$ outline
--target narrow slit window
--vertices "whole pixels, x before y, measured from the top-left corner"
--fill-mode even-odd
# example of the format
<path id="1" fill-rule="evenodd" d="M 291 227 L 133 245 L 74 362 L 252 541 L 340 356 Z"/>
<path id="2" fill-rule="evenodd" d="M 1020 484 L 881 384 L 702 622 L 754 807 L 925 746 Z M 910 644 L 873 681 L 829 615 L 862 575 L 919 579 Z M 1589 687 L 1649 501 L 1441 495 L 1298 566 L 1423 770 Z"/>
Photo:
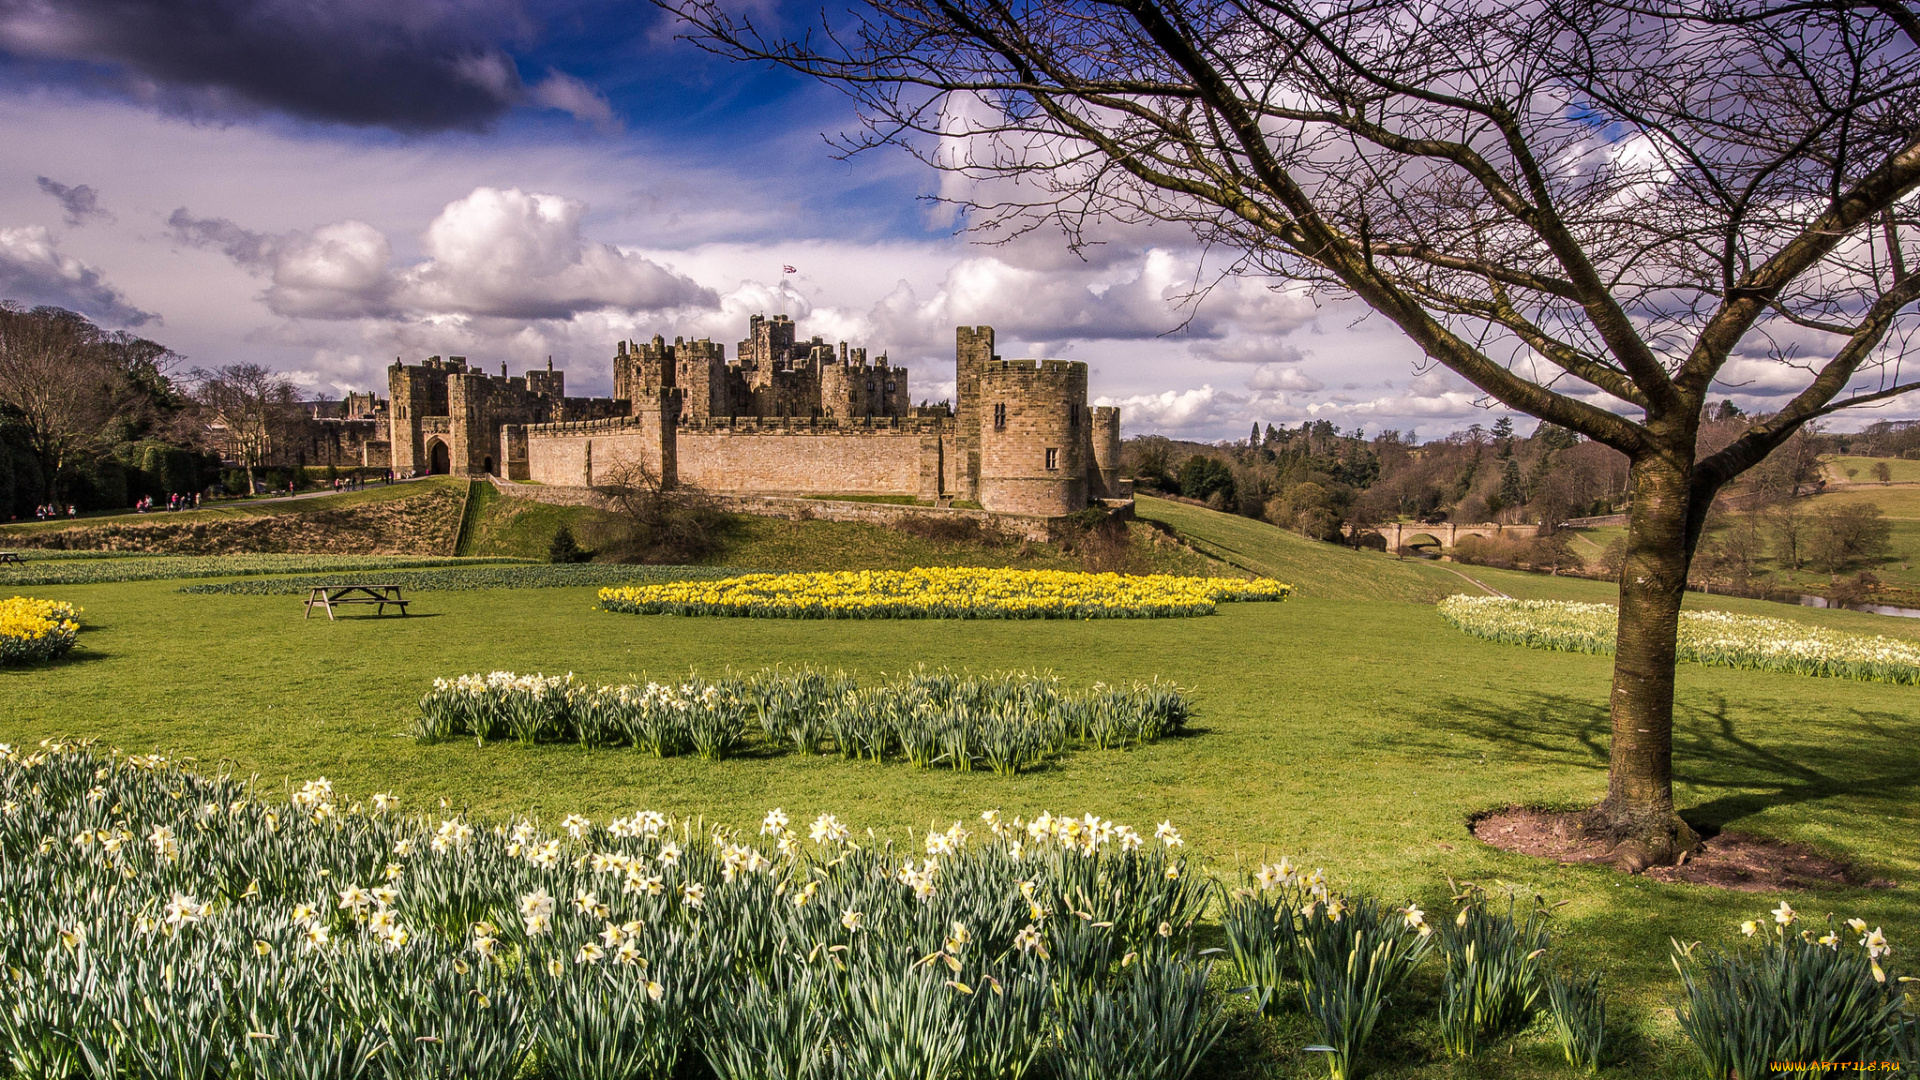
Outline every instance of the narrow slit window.
<path id="1" fill-rule="evenodd" d="M 1046 448 L 1045 453 L 1045 468 L 1048 470 L 1058 470 L 1058 448 Z"/>
<path id="2" fill-rule="evenodd" d="M 1006 406 L 1003 402 L 994 404 L 994 426 L 997 431 L 1006 427 Z"/>

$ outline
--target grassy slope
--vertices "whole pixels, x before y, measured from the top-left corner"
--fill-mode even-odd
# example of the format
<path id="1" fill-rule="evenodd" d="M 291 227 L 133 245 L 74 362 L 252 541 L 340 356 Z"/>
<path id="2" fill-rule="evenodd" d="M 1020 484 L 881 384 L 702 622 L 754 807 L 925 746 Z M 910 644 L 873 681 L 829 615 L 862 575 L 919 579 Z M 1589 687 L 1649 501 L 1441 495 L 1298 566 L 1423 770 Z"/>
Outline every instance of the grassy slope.
<path id="1" fill-rule="evenodd" d="M 1169 526 L 1199 551 L 1243 569 L 1293 585 L 1301 595 L 1350 600 L 1435 600 L 1457 589 L 1447 583 L 1451 576 L 1431 565 L 1372 552 L 1361 552 L 1310 540 L 1264 522 L 1165 499 L 1142 497 L 1136 502 L 1139 517 Z"/>
<path id="2" fill-rule="evenodd" d="M 1920 460 L 1850 456 L 1828 458 L 1823 464 L 1828 478 L 1835 482 L 1877 483 L 1873 475 L 1874 466 L 1883 460 L 1889 466 L 1890 478 L 1893 482 L 1920 482 Z M 1854 470 L 1854 475 L 1849 479 L 1848 469 Z"/>
<path id="3" fill-rule="evenodd" d="M 52 531 L 79 526 L 195 523 L 282 514 L 304 514 L 349 508 L 417 495 L 431 487 L 455 488 L 468 482 L 444 476 L 397 484 L 371 486 L 363 490 L 291 499 L 250 500 L 207 506 L 194 510 L 171 512 L 161 510 L 145 514 L 130 513 L 86 515 L 74 520 L 20 522 L 0 525 L 0 544 L 9 535 Z"/>
<path id="4" fill-rule="evenodd" d="M 1080 569 L 1081 561 L 1050 545 L 930 540 L 894 529 L 859 523 L 810 521 L 734 516 L 721 549 L 705 561 L 710 565 L 783 570 L 899 569 L 923 566 L 1007 566 L 1031 569 Z M 471 554 L 545 559 L 553 533 L 562 523 L 571 527 L 582 544 L 591 547 L 596 527 L 606 520 L 605 515 L 591 508 L 552 505 L 509 496 L 487 499 L 477 513 Z M 1153 546 L 1148 528 L 1135 526 L 1137 571 L 1207 574 L 1209 561 L 1170 545 Z"/>

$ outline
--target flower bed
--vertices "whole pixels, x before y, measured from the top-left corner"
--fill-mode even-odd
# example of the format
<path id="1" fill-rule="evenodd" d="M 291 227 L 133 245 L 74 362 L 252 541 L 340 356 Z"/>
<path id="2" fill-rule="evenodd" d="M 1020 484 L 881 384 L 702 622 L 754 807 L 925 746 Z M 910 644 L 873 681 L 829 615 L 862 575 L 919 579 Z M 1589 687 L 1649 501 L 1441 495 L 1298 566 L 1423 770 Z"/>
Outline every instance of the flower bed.
<path id="1" fill-rule="evenodd" d="M 757 739 L 763 749 L 808 754 L 832 750 L 849 759 L 903 758 L 921 767 L 983 768 L 1007 775 L 1035 767 L 1072 746 L 1107 748 L 1153 741 L 1183 731 L 1188 718 L 1186 698 L 1176 686 L 1157 681 L 1069 690 L 1052 677 L 1021 674 L 971 675 L 922 670 L 864 689 L 845 673 L 768 670 L 752 676 L 660 684 L 587 687 L 565 678 L 502 672 L 437 680 L 421 702 L 413 734 L 427 743 L 470 734 L 480 741 L 512 737 L 524 743 L 575 741 L 587 746 L 627 745 L 665 757 L 692 752 L 713 760 L 738 753 Z"/>
<path id="2" fill-rule="evenodd" d="M 754 837 L 645 811 L 604 823 L 570 815 L 553 829 L 401 815 L 390 795 L 349 803 L 318 779 L 284 802 L 261 801 L 242 783 L 185 774 L 159 758 L 107 756 L 59 746 L 0 760 L 0 980 L 0 1043 L 20 1077 L 456 1076 L 478 1080 L 668 1077 L 698 1057 L 722 1080 L 786 1076 L 1014 1077 L 1043 1061 L 1050 1076 L 1182 1080 L 1223 1029 L 1222 1005 L 1189 938 L 1211 886 L 1190 868 L 1171 824 L 1152 837 L 1094 817 L 1003 821 L 996 815 L 897 842 L 860 834 L 826 813 L 806 824 L 774 810 Z"/>
<path id="3" fill-rule="evenodd" d="M 1298 1010 L 1336 1079 L 1355 1075 L 1385 1029 L 1413 1060 L 1511 1050 L 1513 1038 L 1542 1020 L 1571 1062 L 1589 1070 L 1607 1060 L 1609 1019 L 1598 975 L 1566 971 L 1540 899 L 1463 887 L 1444 917 L 1340 890 L 1286 859 L 1213 879 L 1169 821 L 1147 834 L 1098 816 L 980 819 L 888 839 L 824 813 L 804 823 L 772 810 L 753 834 L 642 810 L 601 823 L 573 813 L 553 824 L 408 814 L 390 792 L 351 801 L 322 778 L 272 801 L 233 779 L 196 776 L 157 756 L 121 756 L 50 742 L 27 754 L 0 744 L 0 1053 L 20 1080 L 80 1076 L 199 1078 L 314 1077 L 605 1080 L 712 1073 L 719 1079 L 869 1077 L 1187 1080 L 1223 1030 L 1225 986 L 1265 1011 Z M 1786 902 L 1740 929 L 1758 945 L 1725 953 L 1678 943 L 1679 1021 L 1716 1075 L 1751 1075 L 1770 1047 L 1813 1044 L 1859 1060 L 1908 1060 L 1920 1046 L 1920 1022 L 1902 1002 L 1903 972 L 1883 930 L 1856 919 L 1807 926 Z M 1198 951 L 1196 924 L 1215 902 L 1223 950 Z M 1434 959 L 1445 968 L 1426 990 L 1409 976 Z M 1209 986 L 1211 952 L 1233 973 Z"/>
<path id="4" fill-rule="evenodd" d="M 70 603 L 17 596 L 0 602 L 0 664 L 29 663 L 49 660 L 64 654 L 75 645 L 79 629 L 79 609 Z"/>
<path id="5" fill-rule="evenodd" d="M 1708 611 L 1686 611 L 1679 616 L 1678 658 L 1704 664 L 1903 684 L 1920 684 L 1920 642 L 1827 630 L 1783 620 Z M 1617 609 L 1611 605 L 1454 595 L 1439 604 L 1441 616 L 1461 631 L 1494 641 L 1562 651 L 1611 654 L 1615 645 Z"/>
<path id="6" fill-rule="evenodd" d="M 1279 601 L 1290 594 L 1291 587 L 1266 579 L 1241 579 L 964 568 L 921 568 L 908 571 L 872 571 L 829 573 L 751 574 L 714 582 L 636 586 L 601 590 L 600 605 L 604 610 L 640 614 L 717 615 L 800 618 L 1134 618 L 1207 615 L 1222 601 Z"/>

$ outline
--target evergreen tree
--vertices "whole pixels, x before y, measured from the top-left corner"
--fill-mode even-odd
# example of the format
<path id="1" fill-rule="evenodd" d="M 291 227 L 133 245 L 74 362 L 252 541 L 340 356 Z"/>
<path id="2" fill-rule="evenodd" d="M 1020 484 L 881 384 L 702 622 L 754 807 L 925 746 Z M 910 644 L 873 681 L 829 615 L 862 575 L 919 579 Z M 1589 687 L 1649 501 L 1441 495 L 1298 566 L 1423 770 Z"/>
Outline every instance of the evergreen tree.
<path id="1" fill-rule="evenodd" d="M 1500 490 L 1500 500 L 1504 506 L 1517 506 L 1525 501 L 1525 490 L 1520 469 L 1517 459 L 1509 455 L 1505 459 Z"/>
<path id="2" fill-rule="evenodd" d="M 560 564 L 585 562 L 591 558 L 591 553 L 580 548 L 569 526 L 562 524 L 556 531 L 551 541 L 548 554 L 550 563 Z"/>

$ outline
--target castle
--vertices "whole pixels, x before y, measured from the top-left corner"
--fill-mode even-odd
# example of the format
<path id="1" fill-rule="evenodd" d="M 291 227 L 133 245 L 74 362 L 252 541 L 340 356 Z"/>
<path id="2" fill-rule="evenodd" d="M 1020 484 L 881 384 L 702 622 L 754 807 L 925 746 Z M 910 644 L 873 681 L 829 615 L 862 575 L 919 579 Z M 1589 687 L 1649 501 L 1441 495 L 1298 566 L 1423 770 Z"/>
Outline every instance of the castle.
<path id="1" fill-rule="evenodd" d="M 919 504 L 975 506 L 991 512 L 1057 517 L 1131 494 L 1119 478 L 1119 409 L 1089 408 L 1087 364 L 1056 360 L 1005 360 L 995 354 L 991 326 L 956 328 L 957 401 L 951 406 L 910 406 L 907 369 L 819 338 L 797 343 L 790 318 L 754 316 L 731 361 L 722 345 L 706 340 L 620 342 L 613 358 L 614 398 L 567 397 L 562 372 L 538 369 L 517 377 L 486 375 L 457 356 L 389 367 L 390 403 L 355 394 L 342 411 L 376 424 L 362 451 L 364 462 L 406 474 L 489 475 L 563 488 L 591 488 L 633 465 L 644 467 L 665 486 L 689 485 L 720 495 L 912 497 Z"/>

